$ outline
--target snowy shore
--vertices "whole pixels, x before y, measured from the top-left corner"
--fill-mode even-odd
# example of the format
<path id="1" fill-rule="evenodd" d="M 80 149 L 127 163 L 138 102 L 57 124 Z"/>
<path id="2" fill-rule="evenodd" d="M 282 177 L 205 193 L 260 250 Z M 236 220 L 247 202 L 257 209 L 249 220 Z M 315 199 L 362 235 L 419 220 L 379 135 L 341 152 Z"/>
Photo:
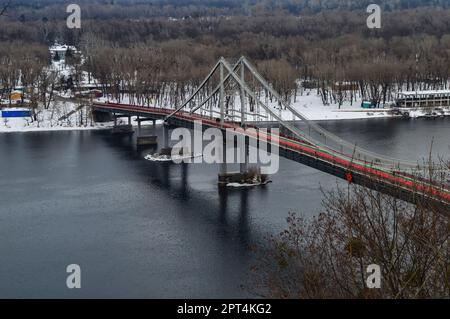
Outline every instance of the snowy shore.
<path id="1" fill-rule="evenodd" d="M 38 115 L 39 121 L 31 121 L 31 118 L 0 118 L 0 133 L 11 132 L 61 131 L 74 130 L 94 130 L 111 128 L 114 123 L 94 123 L 88 115 L 89 112 L 86 107 L 76 112 L 62 121 L 56 119 L 76 108 L 75 104 L 67 101 L 55 101 L 48 110 L 41 110 Z M 315 121 L 348 120 L 354 120 L 399 117 L 393 114 L 390 109 L 376 108 L 378 109 L 363 109 L 356 103 L 345 102 L 340 107 L 336 104 L 324 105 L 319 96 L 312 91 L 307 91 L 297 97 L 296 101 L 291 102 L 292 107 L 309 119 Z M 273 112 L 279 115 L 285 120 L 292 120 L 292 114 L 286 110 L 279 110 L 276 104 L 269 103 L 269 106 L 273 108 Z M 414 118 L 426 116 L 429 111 L 421 110 L 408 110 L 408 117 Z M 99 98 L 98 102 L 114 101 L 112 99 L 104 98 Z M 127 104 L 128 100 L 126 96 L 121 99 L 121 103 Z M 446 116 L 450 115 L 450 110 L 446 109 L 442 111 Z M 247 121 L 254 120 L 250 115 Z"/>
<path id="2" fill-rule="evenodd" d="M 390 113 L 390 109 L 364 109 L 360 107 L 359 103 L 346 101 L 340 106 L 332 103 L 328 105 L 324 105 L 319 95 L 317 95 L 315 90 L 306 90 L 302 94 L 297 96 L 296 100 L 291 100 L 291 106 L 299 112 L 306 116 L 310 120 L 317 121 L 340 120 L 361 119 L 394 117 Z M 123 96 L 119 102 L 107 97 L 97 99 L 98 102 L 110 102 L 127 104 L 131 104 L 127 96 Z M 282 109 L 281 114 L 282 118 L 286 120 L 291 120 L 292 116 L 290 112 Z M 277 115 L 280 115 L 280 111 L 275 103 L 268 102 L 268 104 Z M 170 108 L 170 105 L 159 105 L 156 107 Z M 252 116 L 248 114 L 247 121 L 253 121 Z"/>
<path id="3" fill-rule="evenodd" d="M 61 119 L 64 115 L 68 114 L 76 108 L 76 104 L 68 102 L 53 101 L 48 109 L 40 109 L 37 114 L 37 120 L 33 121 L 31 117 L 4 117 L 0 116 L 0 133 L 21 132 L 52 131 L 82 130 L 103 129 L 113 124 L 111 123 L 94 123 L 91 119 L 86 108 L 84 108 L 68 116 L 62 120 Z M 18 110 L 18 108 L 3 108 L 2 111 Z M 3 115 L 1 111 L 0 115 Z"/>
<path id="4" fill-rule="evenodd" d="M 93 130 L 97 130 L 108 129 L 112 127 L 109 125 L 101 124 L 97 124 L 93 126 L 38 126 L 40 127 L 29 125 L 31 126 L 25 125 L 21 125 L 24 123 L 9 125 L 4 125 L 2 122 L 0 125 L 0 133 L 12 133 L 25 132 L 23 133 L 30 132 L 40 132 L 63 131 L 72 131 Z"/>

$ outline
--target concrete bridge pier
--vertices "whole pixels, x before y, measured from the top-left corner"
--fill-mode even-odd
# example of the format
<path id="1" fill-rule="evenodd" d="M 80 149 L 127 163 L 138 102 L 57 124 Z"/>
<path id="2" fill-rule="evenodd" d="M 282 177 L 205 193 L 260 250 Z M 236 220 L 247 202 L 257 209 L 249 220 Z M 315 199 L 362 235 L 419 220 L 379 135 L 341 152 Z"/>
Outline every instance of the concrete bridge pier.
<path id="1" fill-rule="evenodd" d="M 141 119 L 139 116 L 137 117 L 138 127 L 137 146 L 153 146 L 157 145 L 157 137 L 155 134 L 155 120 L 149 119 Z M 150 121 L 148 120 L 152 121 L 153 125 L 152 134 L 148 135 L 145 135 L 141 134 L 141 128 L 142 124 L 140 124 L 144 121 Z"/>
<path id="2" fill-rule="evenodd" d="M 246 137 L 244 153 L 244 162 L 242 163 L 240 163 L 240 173 L 242 174 L 246 174 L 248 171 L 249 150 L 249 142 L 248 137 Z"/>
<path id="3" fill-rule="evenodd" d="M 133 126 L 132 128 L 131 121 L 131 116 L 116 115 L 116 113 L 113 113 L 114 125 L 110 132 L 113 134 L 127 134 L 134 133 Z M 118 124 L 117 119 L 122 117 L 127 117 L 128 119 L 128 124 Z"/>
<path id="4" fill-rule="evenodd" d="M 224 143 L 223 149 L 223 153 L 222 155 L 223 161 L 220 165 L 220 170 L 218 176 L 218 181 L 219 187 L 226 187 L 230 183 L 234 183 L 243 184 L 248 182 L 249 171 L 248 166 L 248 149 L 249 151 L 248 139 L 246 139 L 245 148 L 245 158 L 243 163 L 240 163 L 240 168 L 238 172 L 230 172 L 229 170 L 227 160 L 226 162 L 227 152 L 226 143 Z"/>
<path id="5" fill-rule="evenodd" d="M 231 176 L 234 174 L 228 172 L 228 167 L 226 157 L 227 150 L 226 147 L 226 141 L 224 141 L 222 149 L 222 153 L 221 155 L 222 161 L 220 164 L 219 172 L 218 177 L 218 182 L 219 186 L 225 187 L 230 181 L 231 183 Z"/>
<path id="6" fill-rule="evenodd" d="M 243 161 L 240 165 L 238 172 L 232 172 L 228 171 L 228 166 L 226 162 L 226 148 L 224 144 L 224 155 L 223 153 L 224 162 L 221 164 L 219 173 L 218 180 L 219 187 L 226 187 L 230 183 L 242 184 L 259 185 L 264 185 L 268 183 L 268 176 L 261 173 L 260 167 L 255 164 L 250 170 L 249 163 L 249 151 L 250 147 L 249 143 L 249 139 L 250 138 L 246 137 L 245 144 L 244 156 Z M 238 145 L 234 145 L 235 148 Z M 242 156 L 239 153 L 238 156 Z"/>
<path id="7" fill-rule="evenodd" d="M 161 149 L 160 152 L 161 155 L 165 155 L 170 156 L 172 152 L 172 148 L 169 147 L 169 142 L 170 134 L 169 123 L 165 122 L 163 124 L 163 144 Z"/>

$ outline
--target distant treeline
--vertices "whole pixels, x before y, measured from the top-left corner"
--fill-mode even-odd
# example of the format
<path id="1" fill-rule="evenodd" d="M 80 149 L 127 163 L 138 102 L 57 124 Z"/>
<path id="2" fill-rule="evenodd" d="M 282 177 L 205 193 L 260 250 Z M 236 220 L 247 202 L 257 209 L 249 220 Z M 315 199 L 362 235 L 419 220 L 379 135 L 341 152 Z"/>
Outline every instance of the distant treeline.
<path id="1" fill-rule="evenodd" d="M 397 36 L 403 37 L 421 35 L 432 35 L 438 38 L 449 33 L 450 17 L 450 9 L 428 8 L 387 12 L 382 14 L 382 28 L 378 30 L 369 30 L 366 25 L 368 14 L 364 11 L 325 11 L 320 13 L 307 15 L 294 15 L 282 12 L 274 12 L 251 16 L 234 15 L 223 17 L 219 16 L 197 17 L 191 17 L 179 19 L 163 17 L 149 17 L 145 19 L 132 19 L 112 18 L 105 20 L 94 18 L 89 18 L 87 11 L 93 15 L 97 11 L 82 10 L 82 29 L 67 29 L 65 20 L 68 15 L 64 6 L 53 10 L 54 14 L 49 16 L 60 16 L 60 18 L 47 18 L 39 20 L 15 19 L 11 8 L 6 16 L 0 18 L 0 41 L 21 40 L 29 42 L 51 43 L 56 39 L 77 45 L 83 36 L 90 33 L 103 40 L 121 46 L 133 45 L 138 42 L 142 43 L 155 41 L 159 42 L 177 39 L 191 39 L 195 40 L 208 39 L 212 41 L 228 42 L 254 35 L 258 39 L 274 37 L 279 41 L 292 37 L 299 37 L 312 41 L 327 39 L 334 39 L 341 36 L 354 35 L 370 38 L 390 39 Z"/>
<path id="2" fill-rule="evenodd" d="M 242 15 L 246 16 L 277 12 L 283 12 L 291 14 L 312 14 L 327 11 L 347 11 L 364 10 L 375 1 L 371 0 L 150 0 L 79 0 L 75 2 L 83 8 L 83 15 L 90 19 L 140 19 L 154 17 L 172 17 L 177 18 L 234 15 Z M 44 19 L 60 19 L 65 17 L 63 8 L 74 1 L 64 0 L 12 0 L 9 16 L 13 20 L 23 20 L 28 21 Z M 446 8 L 450 7 L 450 0 L 380 0 L 375 2 L 381 6 L 383 10 L 390 11 L 425 7 Z M 10 0 L 0 0 L 0 8 L 2 3 L 6 3 Z"/>
<path id="3" fill-rule="evenodd" d="M 361 1 L 239 1 L 170 1 L 154 1 L 150 4 L 141 2 L 81 1 L 82 17 L 81 29 L 67 29 L 66 24 L 65 1 L 56 4 L 43 0 L 34 9 L 31 2 L 21 7 L 17 1 L 7 16 L 0 17 L 0 45 L 4 54 L 0 58 L 0 85 L 11 87 L 18 78 L 11 65 L 22 65 L 21 57 L 31 64 L 33 55 L 16 53 L 31 47 L 40 52 L 56 40 L 79 47 L 86 58 L 83 69 L 99 79 L 105 86 L 120 91 L 119 86 L 126 85 L 129 92 L 136 92 L 136 99 L 155 99 L 169 95 L 181 97 L 200 82 L 221 55 L 234 61 L 243 54 L 255 63 L 281 94 L 288 98 L 298 89 L 296 80 L 305 80 L 320 93 L 325 103 L 353 99 L 356 95 L 381 102 L 387 102 L 397 89 L 438 88 L 447 87 L 450 74 L 450 10 L 434 7 L 385 11 L 382 16 L 382 29 L 370 31 L 366 24 L 367 14 Z M 401 1 L 384 1 L 399 8 L 430 4 L 445 6 L 449 1 Z M 322 11 L 296 14 L 294 9 L 285 9 L 290 5 L 300 7 L 316 5 L 322 3 Z M 343 3 L 339 11 L 323 8 L 334 3 Z M 347 85 L 335 85 L 349 81 L 354 92 L 343 90 Z M 183 11 L 182 18 L 175 18 L 171 10 Z M 45 13 L 41 19 L 27 19 L 39 13 Z M 201 7 L 208 11 L 196 15 L 192 13 Z M 249 15 L 242 14 L 241 8 L 249 8 Z M 159 8 L 163 13 L 157 14 L 150 8 Z M 279 9 L 269 10 L 276 3 Z M 42 59 L 35 65 L 42 66 Z M 141 14 L 147 18 L 136 18 Z"/>

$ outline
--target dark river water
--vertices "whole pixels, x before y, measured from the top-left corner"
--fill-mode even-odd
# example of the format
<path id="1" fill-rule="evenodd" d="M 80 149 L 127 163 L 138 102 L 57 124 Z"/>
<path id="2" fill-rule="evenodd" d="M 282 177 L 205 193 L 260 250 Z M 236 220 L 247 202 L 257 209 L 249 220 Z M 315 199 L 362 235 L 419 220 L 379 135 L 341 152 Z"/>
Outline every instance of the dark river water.
<path id="1" fill-rule="evenodd" d="M 216 298 L 235 298 L 252 296 L 240 286 L 246 282 L 248 272 L 255 259 L 249 246 L 263 243 L 267 235 L 277 233 L 285 227 L 288 213 L 295 212 L 311 216 L 320 210 L 322 197 L 321 188 L 330 189 L 336 186 L 336 178 L 282 158 L 279 173 L 271 178 L 274 182 L 263 188 L 230 190 L 226 192 L 219 192 L 217 185 L 218 166 L 204 164 L 180 165 L 150 162 L 143 158 L 151 149 L 137 150 L 133 137 L 111 135 L 105 131 L 74 131 L 69 132 L 13 133 L 0 135 L 0 297 L 63 297 Z M 378 152 L 400 158 L 420 160 L 427 156 L 434 137 L 433 153 L 448 156 L 450 141 L 450 119 L 386 120 L 371 120 L 328 122 L 320 124 L 342 137 Z M 80 264 L 82 288 L 69 290 L 66 286 L 66 267 L 70 264 Z"/>

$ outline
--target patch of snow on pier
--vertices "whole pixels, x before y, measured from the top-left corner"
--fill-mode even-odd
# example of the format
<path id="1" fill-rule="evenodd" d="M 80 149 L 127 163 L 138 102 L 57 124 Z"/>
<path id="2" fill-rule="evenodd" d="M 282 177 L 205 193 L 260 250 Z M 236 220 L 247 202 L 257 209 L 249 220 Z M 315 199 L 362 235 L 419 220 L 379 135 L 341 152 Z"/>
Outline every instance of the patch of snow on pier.
<path id="1" fill-rule="evenodd" d="M 176 156 L 162 155 L 161 155 L 157 153 L 155 154 L 150 154 L 145 156 L 144 159 L 151 161 L 157 162 L 161 162 L 180 161 L 196 158 L 198 157 L 202 157 L 202 154 L 186 155 L 174 155 Z"/>

